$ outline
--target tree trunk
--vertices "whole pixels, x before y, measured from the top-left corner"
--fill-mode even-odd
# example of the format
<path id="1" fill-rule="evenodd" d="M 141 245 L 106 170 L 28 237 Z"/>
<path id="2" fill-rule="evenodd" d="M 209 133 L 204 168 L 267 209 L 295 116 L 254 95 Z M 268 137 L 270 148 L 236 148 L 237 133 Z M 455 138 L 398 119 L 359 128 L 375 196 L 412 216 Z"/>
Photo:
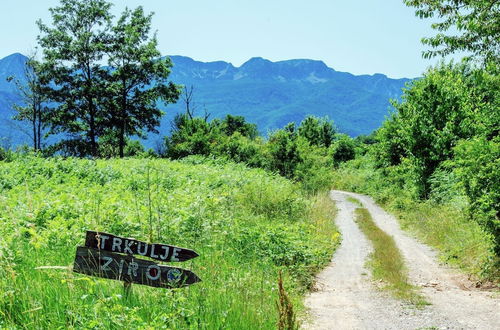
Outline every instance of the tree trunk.
<path id="1" fill-rule="evenodd" d="M 124 157 L 125 138 L 126 114 L 127 99 L 126 90 L 126 81 L 122 79 L 122 99 L 120 113 L 120 118 L 119 123 L 120 127 L 119 136 L 119 157 L 122 158 Z"/>
<path id="2" fill-rule="evenodd" d="M 124 149 L 125 141 L 124 137 L 125 131 L 125 122 L 123 121 L 121 121 L 119 137 L 119 157 L 122 158 L 124 157 Z"/>
<path id="3" fill-rule="evenodd" d="M 42 126 L 42 115 L 41 104 L 39 103 L 37 107 L 38 120 L 37 125 L 37 134 L 38 150 L 42 150 L 41 144 Z"/>
<path id="4" fill-rule="evenodd" d="M 89 135 L 91 146 L 91 154 L 94 158 L 98 156 L 96 138 L 95 117 L 94 109 L 91 96 L 88 96 L 89 108 L 89 127 Z"/>
<path id="5" fill-rule="evenodd" d="M 37 138 L 37 116 L 37 112 L 36 101 L 34 101 L 34 102 L 32 105 L 32 120 L 33 138 L 33 148 L 36 153 L 37 150 L 37 145 L 38 147 Z"/>

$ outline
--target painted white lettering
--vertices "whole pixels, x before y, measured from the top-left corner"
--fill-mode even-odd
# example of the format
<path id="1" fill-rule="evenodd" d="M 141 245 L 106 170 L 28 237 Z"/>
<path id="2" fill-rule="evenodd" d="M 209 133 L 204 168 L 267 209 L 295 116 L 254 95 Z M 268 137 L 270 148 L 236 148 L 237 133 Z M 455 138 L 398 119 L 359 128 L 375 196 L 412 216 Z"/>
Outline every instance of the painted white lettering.
<path id="1" fill-rule="evenodd" d="M 113 260 L 113 258 L 104 256 L 103 255 L 102 260 L 106 261 L 105 262 L 104 264 L 101 268 L 102 272 L 103 271 L 111 270 L 109 266 Z"/>
<path id="2" fill-rule="evenodd" d="M 172 254 L 171 261 L 179 261 L 178 254 L 181 250 L 180 248 L 173 248 L 173 252 Z"/>
<path id="3" fill-rule="evenodd" d="M 127 240 L 125 240 L 124 250 L 123 253 L 133 254 L 133 251 L 130 249 L 134 242 L 135 241 L 130 241 L 130 242 Z"/>
<path id="4" fill-rule="evenodd" d="M 115 249 L 119 252 L 121 252 L 121 248 L 122 240 L 119 238 L 115 237 L 113 238 L 112 251 L 115 251 Z"/>
<path id="5" fill-rule="evenodd" d="M 168 256 L 169 252 L 169 247 L 167 246 L 162 246 L 162 249 L 166 250 L 164 251 L 166 252 L 162 255 L 160 255 L 160 257 L 162 260 L 166 260 Z"/>
<path id="6" fill-rule="evenodd" d="M 159 266 L 154 264 L 153 264 L 149 266 L 148 267 L 146 273 L 147 278 L 151 280 L 157 280 L 160 278 L 161 274 L 161 270 Z"/>
<path id="7" fill-rule="evenodd" d="M 143 256 L 145 256 L 147 253 L 148 248 L 148 244 L 144 243 L 144 248 L 141 252 L 141 244 L 139 241 L 138 246 L 138 253 Z"/>
<path id="8" fill-rule="evenodd" d="M 132 261 L 129 263 L 128 274 L 130 277 L 133 274 L 134 277 L 137 277 L 137 271 L 139 267 L 139 264 L 133 261 Z"/>
<path id="9" fill-rule="evenodd" d="M 120 259 L 119 272 L 119 278 L 120 280 L 123 272 L 124 261 L 126 261 L 122 259 L 121 261 Z"/>
<path id="10" fill-rule="evenodd" d="M 155 250 L 155 246 L 154 243 L 151 247 L 150 257 L 153 258 L 158 258 L 158 254 L 157 256 L 154 251 Z"/>
<path id="11" fill-rule="evenodd" d="M 98 240 L 100 240 L 101 244 L 100 248 L 103 249 L 104 249 L 105 243 L 105 242 L 109 237 L 110 236 L 102 235 L 98 235 Z"/>

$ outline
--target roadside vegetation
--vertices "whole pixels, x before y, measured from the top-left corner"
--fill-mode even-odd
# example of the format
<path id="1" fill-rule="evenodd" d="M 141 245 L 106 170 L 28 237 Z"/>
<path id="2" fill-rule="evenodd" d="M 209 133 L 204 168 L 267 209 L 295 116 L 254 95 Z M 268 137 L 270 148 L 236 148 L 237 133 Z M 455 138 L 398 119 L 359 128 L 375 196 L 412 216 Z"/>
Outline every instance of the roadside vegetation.
<path id="1" fill-rule="evenodd" d="M 24 155 L 7 162 L 0 162 L 0 282 L 0 327 L 57 328 L 194 328 L 275 328 L 280 318 L 276 305 L 280 299 L 279 292 L 287 294 L 297 314 L 302 310 L 301 296 L 312 286 L 314 274 L 329 261 L 339 238 L 332 221 L 335 210 L 327 196 L 305 195 L 297 184 L 259 169 L 249 169 L 243 165 L 195 157 L 179 161 L 143 159 L 108 160 L 48 159 Z M 76 247 L 83 244 L 86 229 L 98 230 L 149 241 L 162 242 L 196 250 L 201 255 L 189 262 L 174 265 L 193 270 L 204 281 L 183 289 L 169 290 L 133 285 L 131 294 L 126 298 L 121 282 L 75 274 L 69 269 L 35 269 L 41 266 L 71 266 L 74 258 Z M 278 291 L 278 274 L 281 270 L 283 288 Z"/>
<path id="2" fill-rule="evenodd" d="M 442 62 L 428 69 L 421 78 L 408 83 L 401 98 L 392 102 L 394 110 L 379 129 L 369 136 L 357 138 L 357 159 L 342 164 L 335 173 L 334 188 L 369 194 L 398 217 L 403 227 L 413 232 L 426 243 L 438 249 L 443 261 L 461 268 L 481 282 L 500 283 L 500 66 L 499 41 L 500 28 L 499 3 L 493 0 L 479 1 L 446 1 L 404 0 L 405 4 L 414 7 L 419 18 L 433 18 L 436 35 L 422 38 L 423 44 L 430 47 L 422 55 L 427 58 L 462 52 L 467 55 L 461 63 Z"/>
<path id="3" fill-rule="evenodd" d="M 499 277 L 500 234 L 500 142 L 498 134 L 500 113 L 499 92 L 500 81 L 496 66 L 481 68 L 465 62 L 458 64 L 442 64 L 428 70 L 422 78 L 408 85 L 401 100 L 393 102 L 395 111 L 371 137 L 357 140 L 364 142 L 365 147 L 360 146 L 357 158 L 341 165 L 335 173 L 335 188 L 365 193 L 370 195 L 398 216 L 403 226 L 414 232 L 424 241 L 440 250 L 444 261 L 458 266 L 481 281 L 488 280 L 498 283 Z"/>

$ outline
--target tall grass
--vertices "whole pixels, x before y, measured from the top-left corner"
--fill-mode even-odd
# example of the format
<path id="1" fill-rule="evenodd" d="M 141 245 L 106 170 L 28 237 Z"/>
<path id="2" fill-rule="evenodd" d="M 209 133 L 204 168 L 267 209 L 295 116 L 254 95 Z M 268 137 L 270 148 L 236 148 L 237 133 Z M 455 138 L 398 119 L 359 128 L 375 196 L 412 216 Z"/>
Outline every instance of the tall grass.
<path id="1" fill-rule="evenodd" d="M 356 216 L 356 221 L 362 231 L 372 243 L 373 247 L 373 251 L 368 262 L 374 279 L 383 281 L 386 284 L 384 288 L 389 290 L 395 297 L 408 301 L 417 305 L 425 304 L 423 297 L 417 293 L 417 288 L 410 284 L 408 279 L 407 272 L 403 257 L 393 238 L 378 227 L 373 220 L 368 210 L 364 208 L 356 208 L 355 212 Z"/>
<path id="2" fill-rule="evenodd" d="M 82 328 L 257 329 L 274 329 L 278 323 L 279 315 L 276 304 L 279 300 L 277 281 L 279 270 L 283 272 L 283 285 L 297 314 L 302 310 L 302 295 L 312 283 L 314 274 L 329 261 L 338 240 L 338 234 L 332 222 L 332 204 L 323 197 L 310 197 L 302 193 L 298 186 L 285 179 L 257 169 L 249 169 L 240 165 L 194 158 L 178 162 L 139 159 L 109 160 L 44 159 L 27 157 L 11 162 L 0 162 L 0 292 L 0 328 Z M 201 255 L 192 261 L 171 264 L 193 270 L 204 281 L 186 288 L 169 290 L 133 285 L 127 296 L 121 282 L 86 276 L 62 269 L 34 269 L 40 266 L 72 266 L 76 247 L 83 244 L 85 232 L 88 228 L 143 240 L 153 240 L 196 250 Z"/>

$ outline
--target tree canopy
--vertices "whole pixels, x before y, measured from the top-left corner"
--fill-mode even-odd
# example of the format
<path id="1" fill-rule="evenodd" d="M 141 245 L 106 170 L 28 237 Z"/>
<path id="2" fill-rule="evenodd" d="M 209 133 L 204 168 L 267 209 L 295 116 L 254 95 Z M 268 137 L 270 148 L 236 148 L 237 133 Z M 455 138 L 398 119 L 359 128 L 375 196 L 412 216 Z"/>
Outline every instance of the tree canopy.
<path id="1" fill-rule="evenodd" d="M 105 0 L 61 0 L 60 6 L 50 9 L 52 16 L 52 26 L 37 22 L 41 33 L 38 39 L 43 52 L 41 70 L 49 98 L 54 104 L 50 114 L 51 133 L 64 133 L 65 138 L 58 146 L 69 154 L 99 156 L 99 142 L 117 144 L 120 156 L 124 156 L 124 147 L 129 136 L 145 137 L 145 131 L 155 131 L 163 114 L 157 107 L 158 100 L 167 103 L 175 102 L 179 95 L 179 87 L 167 81 L 172 64 L 168 58 L 162 58 L 157 48 L 156 36 L 150 36 L 151 14 L 146 15 L 141 6 L 134 10 L 126 9 L 115 24 L 110 11 L 111 3 Z"/>
<path id="2" fill-rule="evenodd" d="M 460 51 L 465 51 L 484 63 L 494 62 L 497 66 L 500 62 L 500 1 L 496 0 L 404 0 L 405 4 L 416 8 L 416 15 L 422 18 L 438 18 L 440 21 L 433 23 L 432 28 L 438 31 L 438 34 L 432 37 L 423 37 L 422 43 L 429 46 L 433 49 L 424 52 L 423 54 L 426 59 L 437 55 L 444 56 Z"/>

